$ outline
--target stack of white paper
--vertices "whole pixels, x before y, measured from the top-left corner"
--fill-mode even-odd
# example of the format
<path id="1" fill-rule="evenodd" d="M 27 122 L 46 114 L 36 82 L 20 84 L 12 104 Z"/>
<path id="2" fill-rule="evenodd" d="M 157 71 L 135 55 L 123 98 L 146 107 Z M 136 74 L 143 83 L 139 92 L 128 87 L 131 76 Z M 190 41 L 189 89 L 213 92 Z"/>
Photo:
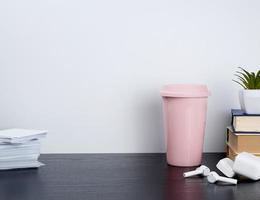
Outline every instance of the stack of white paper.
<path id="1" fill-rule="evenodd" d="M 37 168 L 44 165 L 38 161 L 40 155 L 41 139 L 45 137 L 48 131 L 33 130 L 19 129 L 7 129 L 5 130 L 0 130 L 0 170 L 8 169 L 27 168 Z"/>

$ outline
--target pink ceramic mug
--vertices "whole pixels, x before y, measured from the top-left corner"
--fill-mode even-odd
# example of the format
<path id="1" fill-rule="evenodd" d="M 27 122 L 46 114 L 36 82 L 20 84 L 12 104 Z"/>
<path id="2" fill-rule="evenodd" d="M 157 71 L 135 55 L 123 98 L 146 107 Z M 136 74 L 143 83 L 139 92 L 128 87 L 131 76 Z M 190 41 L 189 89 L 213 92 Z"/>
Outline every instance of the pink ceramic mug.
<path id="1" fill-rule="evenodd" d="M 163 99 L 164 118 L 167 146 L 167 160 L 168 164 L 176 166 L 196 166 L 201 164 L 203 147 L 206 117 L 207 107 L 207 99 L 210 93 L 205 85 L 189 84 L 177 84 L 173 85 L 168 85 L 164 87 L 161 91 L 161 95 Z"/>

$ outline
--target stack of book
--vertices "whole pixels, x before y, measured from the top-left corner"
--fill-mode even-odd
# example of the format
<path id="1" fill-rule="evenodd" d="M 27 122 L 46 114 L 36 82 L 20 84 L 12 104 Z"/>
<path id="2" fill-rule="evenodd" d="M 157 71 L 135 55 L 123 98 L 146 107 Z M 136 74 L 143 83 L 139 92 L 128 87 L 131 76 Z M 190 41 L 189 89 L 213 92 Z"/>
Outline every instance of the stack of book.
<path id="1" fill-rule="evenodd" d="M 236 155 L 242 152 L 248 152 L 258 156 L 260 156 L 260 115 L 256 115 L 248 114 L 245 113 L 241 110 L 235 109 L 231 109 L 232 119 L 231 126 L 227 127 L 226 139 L 227 149 L 227 156 L 232 159 L 233 159 L 237 156 Z"/>
<path id="2" fill-rule="evenodd" d="M 34 130 L 18 129 L 8 129 L 4 130 L 0 130 L 0 170 L 14 169 L 23 168 L 38 168 L 44 164 L 40 162 L 38 160 L 40 154 L 41 140 L 47 135 L 47 131 Z"/>

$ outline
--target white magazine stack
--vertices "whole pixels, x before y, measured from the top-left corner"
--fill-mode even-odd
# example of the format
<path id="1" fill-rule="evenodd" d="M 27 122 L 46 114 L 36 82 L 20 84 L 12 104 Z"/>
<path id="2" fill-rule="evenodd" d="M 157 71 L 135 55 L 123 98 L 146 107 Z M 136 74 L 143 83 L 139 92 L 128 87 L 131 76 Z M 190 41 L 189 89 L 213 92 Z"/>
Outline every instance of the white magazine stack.
<path id="1" fill-rule="evenodd" d="M 46 137 L 47 131 L 36 130 L 18 129 L 7 129 L 5 130 L 0 130 L 0 170 L 16 169 L 23 168 L 37 168 L 45 164 L 38 161 L 39 155 L 40 157 L 41 140 Z"/>

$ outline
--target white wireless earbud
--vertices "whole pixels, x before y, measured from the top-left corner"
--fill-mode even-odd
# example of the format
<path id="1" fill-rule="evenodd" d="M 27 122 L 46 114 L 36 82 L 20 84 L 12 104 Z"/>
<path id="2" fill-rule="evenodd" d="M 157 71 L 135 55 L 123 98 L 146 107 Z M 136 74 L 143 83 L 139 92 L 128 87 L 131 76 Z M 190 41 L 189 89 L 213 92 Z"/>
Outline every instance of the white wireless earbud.
<path id="1" fill-rule="evenodd" d="M 186 172 L 182 175 L 185 177 L 189 177 L 193 176 L 198 175 L 208 176 L 210 172 L 210 170 L 207 166 L 203 165 L 199 166 L 201 167 L 195 168 L 197 169 L 192 171 Z"/>
<path id="2" fill-rule="evenodd" d="M 212 173 L 211 171 L 207 177 L 208 182 L 210 183 L 214 183 L 218 181 L 227 183 L 232 184 L 237 184 L 237 180 L 235 179 L 223 177 L 218 175 L 216 172 L 212 171 Z"/>

